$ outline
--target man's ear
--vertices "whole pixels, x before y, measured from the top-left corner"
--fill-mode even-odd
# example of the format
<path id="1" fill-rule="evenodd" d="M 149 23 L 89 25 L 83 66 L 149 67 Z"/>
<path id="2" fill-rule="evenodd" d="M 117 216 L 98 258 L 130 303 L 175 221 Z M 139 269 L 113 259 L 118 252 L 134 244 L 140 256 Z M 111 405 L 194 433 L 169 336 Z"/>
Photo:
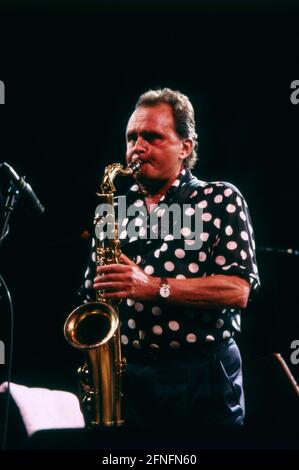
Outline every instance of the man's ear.
<path id="1" fill-rule="evenodd" d="M 181 151 L 179 157 L 181 160 L 185 160 L 191 153 L 193 148 L 193 141 L 191 138 L 187 138 L 183 140 L 182 141 L 182 146 Z"/>

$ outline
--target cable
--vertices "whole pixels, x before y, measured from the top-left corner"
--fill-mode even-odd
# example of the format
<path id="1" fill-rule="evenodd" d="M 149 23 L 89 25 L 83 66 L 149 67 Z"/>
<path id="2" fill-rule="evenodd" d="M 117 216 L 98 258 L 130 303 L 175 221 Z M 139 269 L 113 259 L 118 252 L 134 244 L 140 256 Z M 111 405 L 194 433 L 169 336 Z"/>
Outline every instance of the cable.
<path id="1" fill-rule="evenodd" d="M 262 252 L 272 253 L 279 254 L 283 254 L 295 256 L 299 256 L 299 251 L 298 249 L 288 248 L 277 248 L 269 247 L 257 246 L 256 250 Z"/>
<path id="2" fill-rule="evenodd" d="M 11 296 L 8 288 L 1 274 L 0 275 L 0 281 L 5 289 L 9 305 L 11 322 L 10 329 L 10 349 L 8 365 L 8 369 L 7 382 L 8 382 L 7 389 L 7 395 L 5 408 L 4 421 L 3 435 L 1 445 L 1 450 L 5 450 L 7 434 L 8 426 L 9 409 L 10 401 L 10 386 L 12 369 L 13 349 L 14 316 L 14 312 L 13 307 Z"/>

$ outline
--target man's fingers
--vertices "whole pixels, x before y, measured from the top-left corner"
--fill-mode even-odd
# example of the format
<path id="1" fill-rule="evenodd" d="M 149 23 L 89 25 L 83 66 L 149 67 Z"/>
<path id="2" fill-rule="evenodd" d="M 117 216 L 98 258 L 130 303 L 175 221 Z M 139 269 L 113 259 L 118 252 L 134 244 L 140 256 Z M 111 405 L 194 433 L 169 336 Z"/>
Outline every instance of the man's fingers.
<path id="1" fill-rule="evenodd" d="M 98 290 L 102 290 L 117 291 L 122 288 L 123 290 L 123 283 L 117 282 L 103 282 L 97 283 L 99 282 L 94 282 L 93 287 Z"/>
<path id="2" fill-rule="evenodd" d="M 98 274 L 111 273 L 122 273 L 126 271 L 127 269 L 126 265 L 122 264 L 112 264 L 108 265 L 98 266 L 96 270 Z"/>
<path id="3" fill-rule="evenodd" d="M 102 274 L 97 276 L 94 278 L 94 282 L 98 283 L 113 282 L 121 282 L 123 283 L 126 278 L 127 277 L 123 274 L 125 273 L 105 273 L 107 274 Z"/>

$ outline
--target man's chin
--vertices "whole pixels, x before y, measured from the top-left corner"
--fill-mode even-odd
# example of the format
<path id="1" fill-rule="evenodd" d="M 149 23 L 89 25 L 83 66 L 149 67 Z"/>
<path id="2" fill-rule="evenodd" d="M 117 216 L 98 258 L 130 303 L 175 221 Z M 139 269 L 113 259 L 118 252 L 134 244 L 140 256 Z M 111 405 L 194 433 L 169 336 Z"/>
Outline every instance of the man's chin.
<path id="1" fill-rule="evenodd" d="M 152 195 L 164 185 L 164 181 L 158 180 L 150 174 L 147 173 L 145 174 L 141 172 L 140 173 L 136 175 L 136 180 L 144 190 Z"/>

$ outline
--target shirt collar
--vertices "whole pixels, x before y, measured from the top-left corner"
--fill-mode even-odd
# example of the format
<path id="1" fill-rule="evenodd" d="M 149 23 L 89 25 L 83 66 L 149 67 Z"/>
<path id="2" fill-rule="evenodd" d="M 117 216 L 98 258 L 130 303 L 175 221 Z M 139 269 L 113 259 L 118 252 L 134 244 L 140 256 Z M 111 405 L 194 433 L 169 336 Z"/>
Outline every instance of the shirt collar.
<path id="1" fill-rule="evenodd" d="M 192 177 L 191 171 L 187 168 L 183 168 L 175 180 L 164 195 L 161 198 L 159 202 L 167 201 L 173 197 L 177 191 L 181 189 Z M 127 194 L 128 201 L 133 201 L 137 199 L 144 200 L 145 196 L 137 182 L 132 185 Z"/>

